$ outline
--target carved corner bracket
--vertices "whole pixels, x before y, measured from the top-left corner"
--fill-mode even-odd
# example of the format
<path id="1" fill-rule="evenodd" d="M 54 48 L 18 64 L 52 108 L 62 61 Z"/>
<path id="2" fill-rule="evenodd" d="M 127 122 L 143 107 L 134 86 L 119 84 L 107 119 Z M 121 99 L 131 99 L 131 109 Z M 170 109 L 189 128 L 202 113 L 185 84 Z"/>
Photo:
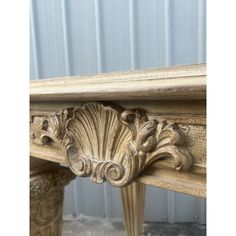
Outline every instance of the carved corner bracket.
<path id="1" fill-rule="evenodd" d="M 31 138 L 34 144 L 45 145 L 50 145 L 52 140 L 56 143 L 63 149 L 71 169 L 77 176 L 90 176 L 93 181 L 99 183 L 106 181 L 110 182 L 113 186 L 123 186 L 133 181 L 133 179 L 142 173 L 142 171 L 156 161 L 168 157 L 174 160 L 176 170 L 181 171 L 185 171 L 189 170 L 192 164 L 192 156 L 185 146 L 185 135 L 176 124 L 169 124 L 165 121 L 150 120 L 146 111 L 142 109 L 132 109 L 128 110 L 122 109 L 118 109 L 98 103 L 91 102 L 71 110 L 64 110 L 49 117 L 35 117 L 31 123 Z"/>

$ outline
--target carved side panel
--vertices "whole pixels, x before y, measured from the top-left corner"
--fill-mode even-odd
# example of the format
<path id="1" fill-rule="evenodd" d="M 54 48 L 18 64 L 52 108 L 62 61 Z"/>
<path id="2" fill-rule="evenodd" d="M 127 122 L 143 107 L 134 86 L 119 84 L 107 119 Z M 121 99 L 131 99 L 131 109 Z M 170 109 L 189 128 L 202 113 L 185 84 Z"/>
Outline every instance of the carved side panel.
<path id="1" fill-rule="evenodd" d="M 49 195 L 45 195 L 44 198 L 40 199 L 41 200 L 36 201 L 30 205 L 31 220 L 30 221 L 30 235 L 32 236 L 37 235 L 44 236 L 59 235 L 61 225 L 62 221 L 63 201 L 63 197 L 64 193 L 63 189 L 57 190 L 59 189 L 52 191 Z"/>
<path id="2" fill-rule="evenodd" d="M 50 169 L 42 171 L 38 173 L 32 173 L 30 179 L 30 236 L 44 236 L 61 235 L 62 212 L 63 208 L 64 186 L 70 182 L 75 176 L 69 169 L 65 168 L 50 168 Z"/>
<path id="3" fill-rule="evenodd" d="M 189 151 L 185 147 L 186 140 L 184 134 L 176 124 L 169 124 L 166 120 L 158 121 L 154 119 L 150 120 L 146 111 L 142 109 L 134 109 L 126 110 L 121 108 L 117 109 L 110 106 L 105 106 L 100 103 L 88 103 L 80 107 L 75 108 L 69 116 L 69 112 L 66 110 L 48 117 L 34 118 L 31 125 L 31 133 L 32 140 L 35 144 L 44 145 L 50 145 L 50 140 L 56 142 L 63 149 L 71 169 L 77 176 L 90 176 L 93 181 L 100 183 L 107 181 L 116 186 L 124 186 L 133 181 L 135 177 L 141 174 L 143 170 L 152 164 L 152 163 L 164 158 L 173 158 L 176 170 L 181 171 L 186 171 L 192 166 L 192 157 Z"/>

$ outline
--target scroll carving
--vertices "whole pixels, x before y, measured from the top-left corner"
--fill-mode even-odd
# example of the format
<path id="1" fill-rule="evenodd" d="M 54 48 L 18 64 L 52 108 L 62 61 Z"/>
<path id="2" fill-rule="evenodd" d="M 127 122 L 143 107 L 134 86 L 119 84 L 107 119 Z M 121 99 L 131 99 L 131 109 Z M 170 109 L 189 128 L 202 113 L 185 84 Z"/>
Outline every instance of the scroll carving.
<path id="1" fill-rule="evenodd" d="M 99 183 L 106 181 L 110 182 L 113 186 L 124 186 L 133 181 L 135 177 L 141 174 L 143 170 L 149 166 L 154 162 L 164 158 L 169 158 L 173 159 L 176 170 L 181 171 L 186 171 L 192 166 L 192 156 L 185 146 L 185 135 L 176 124 L 169 124 L 165 121 L 150 120 L 146 111 L 142 109 L 136 109 L 124 110 L 116 109 L 110 106 L 105 106 L 100 103 L 88 103 L 80 107 L 75 108 L 68 117 L 68 111 L 64 110 L 61 115 L 55 114 L 47 119 L 51 126 L 42 134 L 34 135 L 35 141 L 37 136 L 43 146 L 50 144 L 44 140 L 54 139 L 61 147 L 64 151 L 70 167 L 73 172 L 79 176 L 90 176 L 93 181 Z M 41 119 L 41 127 L 43 127 L 42 123 Z"/>

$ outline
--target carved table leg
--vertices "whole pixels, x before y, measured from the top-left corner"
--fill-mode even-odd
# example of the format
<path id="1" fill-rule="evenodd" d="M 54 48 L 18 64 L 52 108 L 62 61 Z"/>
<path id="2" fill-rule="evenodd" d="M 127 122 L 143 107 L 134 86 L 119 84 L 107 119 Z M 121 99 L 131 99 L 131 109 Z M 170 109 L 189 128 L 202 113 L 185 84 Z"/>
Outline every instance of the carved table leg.
<path id="1" fill-rule="evenodd" d="M 128 236 L 141 236 L 142 234 L 143 218 L 144 211 L 145 195 L 145 185 L 138 183 L 135 182 L 125 187 L 121 187 L 121 194 L 123 209 L 124 216 L 125 226 L 127 233 Z"/>
<path id="2" fill-rule="evenodd" d="M 70 182 L 75 176 L 68 168 L 60 167 L 59 165 L 49 162 L 40 160 L 35 158 L 31 158 L 30 183 L 30 236 L 61 236 L 62 217 L 64 194 L 64 186 Z"/>

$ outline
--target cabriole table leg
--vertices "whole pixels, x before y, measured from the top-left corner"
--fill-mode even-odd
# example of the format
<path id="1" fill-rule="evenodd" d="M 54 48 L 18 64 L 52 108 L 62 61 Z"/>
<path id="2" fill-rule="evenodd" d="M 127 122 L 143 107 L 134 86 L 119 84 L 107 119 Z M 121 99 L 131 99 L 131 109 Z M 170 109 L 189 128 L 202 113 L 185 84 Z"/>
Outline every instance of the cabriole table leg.
<path id="1" fill-rule="evenodd" d="M 30 236 L 61 236 L 62 228 L 61 230 L 62 222 L 63 203 L 64 197 L 64 186 L 68 184 L 75 176 L 68 168 L 61 167 L 58 165 L 47 161 L 43 161 L 35 158 L 31 158 L 30 183 Z"/>
<path id="2" fill-rule="evenodd" d="M 121 196 L 123 208 L 124 221 L 126 230 L 128 236 L 142 236 L 143 220 L 144 209 L 145 197 L 145 185 L 138 183 L 135 182 L 125 187 L 122 187 L 120 191 L 121 191 Z"/>

